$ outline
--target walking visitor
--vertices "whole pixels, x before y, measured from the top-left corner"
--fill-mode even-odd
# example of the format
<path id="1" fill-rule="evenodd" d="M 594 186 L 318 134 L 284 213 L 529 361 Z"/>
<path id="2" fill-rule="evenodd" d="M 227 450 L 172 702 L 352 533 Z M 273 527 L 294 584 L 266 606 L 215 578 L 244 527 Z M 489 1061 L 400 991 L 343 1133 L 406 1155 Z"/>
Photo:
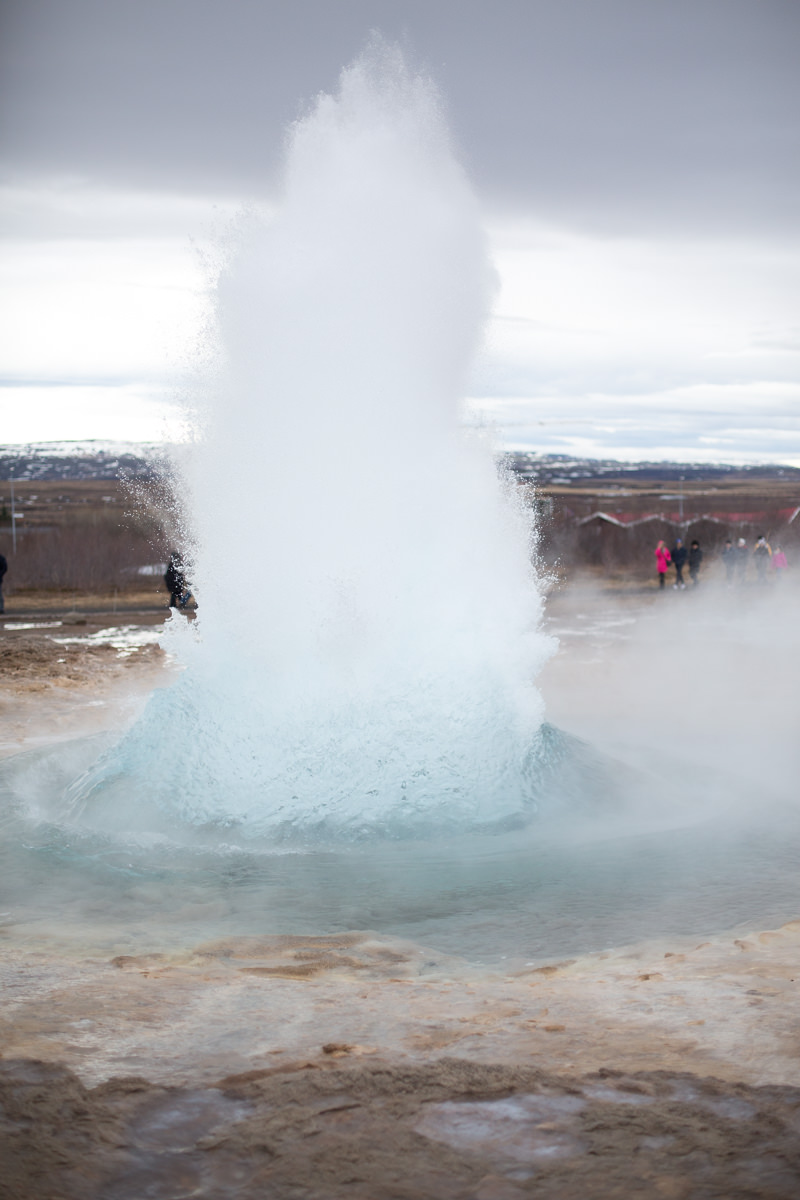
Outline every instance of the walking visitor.
<path id="1" fill-rule="evenodd" d="M 758 538 L 753 551 L 753 560 L 755 565 L 757 582 L 761 585 L 765 585 L 767 581 L 766 573 L 767 567 L 772 557 L 772 552 L 771 548 L 766 540 L 765 535 L 761 534 Z"/>
<path id="2" fill-rule="evenodd" d="M 683 577 L 683 571 L 688 555 L 685 547 L 681 538 L 676 538 L 675 544 L 671 552 L 672 561 L 675 567 L 676 575 L 676 581 L 673 586 L 675 590 L 679 589 L 684 590 L 686 586 Z"/>
<path id="3" fill-rule="evenodd" d="M 656 557 L 659 586 L 662 590 L 665 586 L 665 581 L 666 575 L 671 559 L 670 551 L 663 540 L 659 540 L 654 552 Z"/>
<path id="4" fill-rule="evenodd" d="M 771 561 L 776 582 L 780 581 L 784 573 L 788 566 L 787 558 L 780 545 L 776 545 Z"/>

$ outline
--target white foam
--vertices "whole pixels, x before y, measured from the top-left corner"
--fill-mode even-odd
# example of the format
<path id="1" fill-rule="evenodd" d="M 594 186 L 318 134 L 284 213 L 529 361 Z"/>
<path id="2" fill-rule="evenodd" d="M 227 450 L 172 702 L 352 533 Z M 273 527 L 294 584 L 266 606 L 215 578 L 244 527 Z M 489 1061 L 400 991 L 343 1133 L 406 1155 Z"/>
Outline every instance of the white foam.
<path id="1" fill-rule="evenodd" d="M 169 694 L 159 694 L 110 771 L 138 778 L 182 822 L 265 829 L 331 824 L 357 831 L 375 824 L 407 829 L 430 822 L 487 823 L 520 810 L 523 803 L 528 755 L 543 713 L 533 679 L 553 643 L 538 631 L 541 601 L 530 559 L 531 522 L 516 502 L 515 485 L 498 479 L 491 443 L 461 428 L 463 384 L 488 309 L 493 280 L 476 203 L 451 147 L 434 87 L 408 73 L 398 53 L 380 46 L 343 73 L 337 97 L 324 96 L 292 132 L 284 205 L 276 218 L 243 220 L 217 284 L 217 335 L 208 357 L 216 364 L 197 392 L 196 420 L 201 433 L 184 487 L 195 533 L 190 579 L 200 608 L 194 628 L 171 622 L 167 644 L 188 669 Z"/>

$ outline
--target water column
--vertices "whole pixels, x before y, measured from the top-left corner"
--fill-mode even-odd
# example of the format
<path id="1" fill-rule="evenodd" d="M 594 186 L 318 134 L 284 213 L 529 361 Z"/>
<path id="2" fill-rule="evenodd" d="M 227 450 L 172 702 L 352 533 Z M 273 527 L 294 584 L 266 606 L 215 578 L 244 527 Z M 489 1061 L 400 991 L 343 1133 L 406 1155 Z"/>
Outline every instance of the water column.
<path id="1" fill-rule="evenodd" d="M 336 96 L 323 95 L 290 132 L 283 199 L 277 215 L 243 217 L 232 235 L 215 290 L 214 366 L 197 390 L 195 415 L 199 436 L 186 487 L 194 540 L 193 580 L 201 608 L 196 628 L 175 630 L 169 644 L 188 669 L 170 693 L 157 695 L 142 721 L 121 746 L 112 774 L 145 777 L 163 812 L 189 825 L 233 826 L 261 834 L 398 832 L 497 820 L 524 807 L 526 762 L 543 714 L 533 678 L 550 645 L 537 630 L 541 602 L 531 564 L 531 527 L 512 486 L 498 476 L 491 444 L 462 428 L 461 400 L 491 299 L 493 278 L 475 199 L 451 146 L 438 95 L 430 82 L 408 72 L 399 52 L 379 44 L 343 73 Z"/>

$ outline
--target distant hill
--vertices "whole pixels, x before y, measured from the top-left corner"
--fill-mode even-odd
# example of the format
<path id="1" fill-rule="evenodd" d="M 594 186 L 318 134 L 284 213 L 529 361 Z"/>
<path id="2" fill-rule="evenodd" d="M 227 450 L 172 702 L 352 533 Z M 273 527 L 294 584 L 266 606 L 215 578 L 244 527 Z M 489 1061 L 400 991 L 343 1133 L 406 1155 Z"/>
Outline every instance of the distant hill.
<path id="1" fill-rule="evenodd" d="M 800 468 L 771 464 L 743 465 L 661 462 L 623 462 L 612 460 L 574 458 L 569 456 L 547 455 L 521 451 L 508 453 L 505 458 L 511 469 L 522 478 L 545 487 L 579 486 L 590 487 L 612 481 L 645 484 L 650 481 L 664 484 L 695 481 L 714 482 L 736 479 L 744 483 L 766 480 L 800 481 Z"/>
<path id="2" fill-rule="evenodd" d="M 154 472 L 154 464 L 164 460 L 169 451 L 169 446 L 162 444 L 119 443 L 89 440 L 78 442 L 49 442 L 4 446 L 0 446 L 0 480 L 7 481 L 13 476 L 15 480 L 116 480 L 120 478 L 149 478 Z"/>
<path id="3" fill-rule="evenodd" d="M 744 466 L 662 462 L 627 462 L 538 454 L 533 451 L 514 451 L 502 455 L 502 460 L 522 479 L 544 487 L 589 486 L 614 480 L 645 483 L 649 480 L 668 482 L 700 480 L 713 481 L 736 477 L 744 481 L 763 479 L 800 480 L 800 468 L 772 465 Z M 113 480 L 121 478 L 150 478 L 155 472 L 154 467 L 169 456 L 172 446 L 162 443 L 149 444 L 87 440 L 0 446 L 0 480 L 7 481 L 13 475 L 15 480 Z"/>

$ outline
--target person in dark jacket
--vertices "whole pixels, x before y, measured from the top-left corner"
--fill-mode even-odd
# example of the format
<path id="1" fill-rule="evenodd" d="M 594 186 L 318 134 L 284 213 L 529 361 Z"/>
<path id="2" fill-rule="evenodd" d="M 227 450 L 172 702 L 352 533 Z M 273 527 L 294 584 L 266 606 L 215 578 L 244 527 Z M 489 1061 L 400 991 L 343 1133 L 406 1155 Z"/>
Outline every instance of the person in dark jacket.
<path id="1" fill-rule="evenodd" d="M 676 538 L 675 544 L 671 551 L 671 558 L 676 570 L 676 583 L 672 586 L 676 589 L 685 589 L 686 585 L 683 578 L 683 571 L 687 558 L 687 551 L 681 538 Z"/>
<path id="2" fill-rule="evenodd" d="M 2 589 L 3 579 L 7 571 L 8 566 L 6 558 L 0 553 L 0 614 L 4 612 L 4 599 Z"/>
<path id="3" fill-rule="evenodd" d="M 699 571 L 703 556 L 703 552 L 699 545 L 699 541 L 695 538 L 691 543 L 688 555 L 688 566 L 689 574 L 694 586 L 697 586 L 699 581 Z"/>
<path id="4" fill-rule="evenodd" d="M 170 593 L 169 608 L 175 608 L 179 607 L 185 608 L 192 595 L 191 590 L 186 581 L 182 557 L 179 552 L 172 552 L 167 567 L 164 577 L 165 584 Z"/>

